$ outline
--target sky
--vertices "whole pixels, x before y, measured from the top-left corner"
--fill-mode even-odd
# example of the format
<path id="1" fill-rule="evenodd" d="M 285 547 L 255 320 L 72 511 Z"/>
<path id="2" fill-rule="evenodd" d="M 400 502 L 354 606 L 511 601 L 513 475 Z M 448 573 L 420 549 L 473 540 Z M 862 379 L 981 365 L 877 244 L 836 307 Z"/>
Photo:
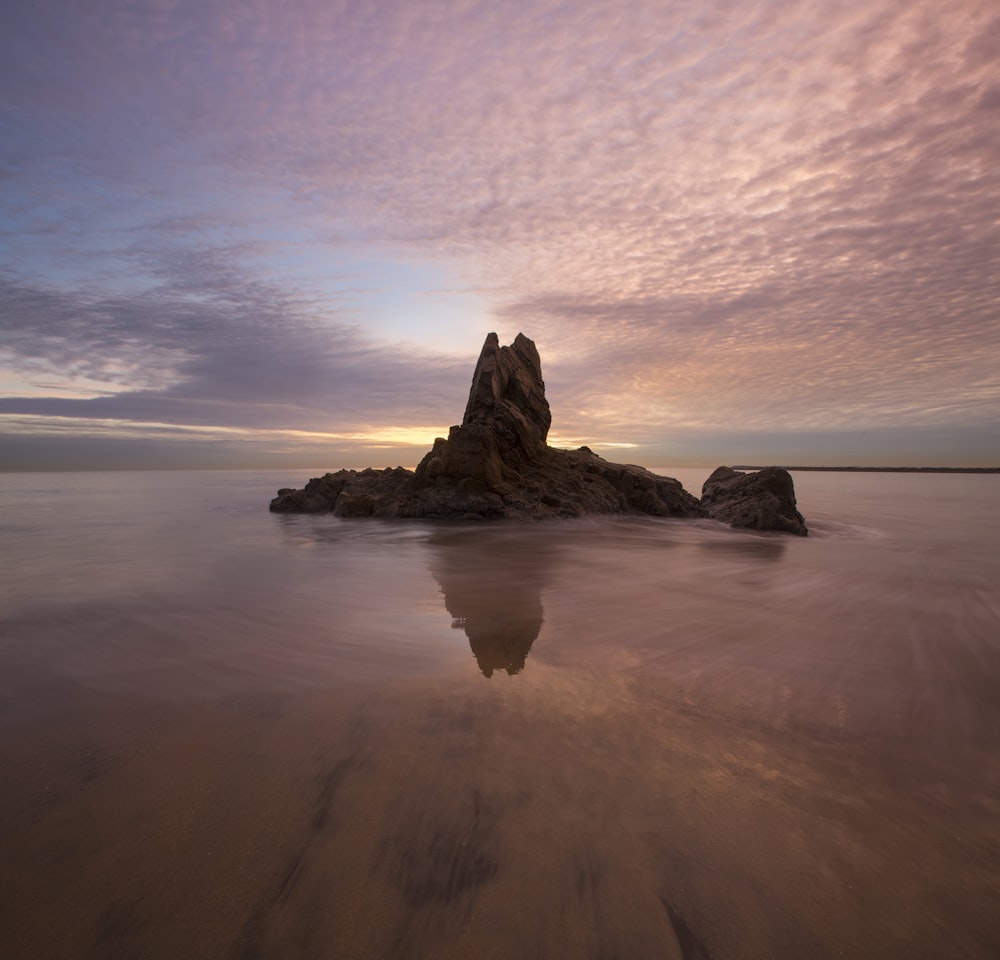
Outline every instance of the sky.
<path id="1" fill-rule="evenodd" d="M 1000 9 L 995 0 L 262 0 L 11 0 L 0 7 L 0 469 L 411 466 L 463 413 L 477 355 L 490 330 L 507 344 L 521 331 L 539 347 L 556 446 L 588 445 L 606 458 L 655 466 L 737 463 L 980 466 L 1000 465 Z"/>

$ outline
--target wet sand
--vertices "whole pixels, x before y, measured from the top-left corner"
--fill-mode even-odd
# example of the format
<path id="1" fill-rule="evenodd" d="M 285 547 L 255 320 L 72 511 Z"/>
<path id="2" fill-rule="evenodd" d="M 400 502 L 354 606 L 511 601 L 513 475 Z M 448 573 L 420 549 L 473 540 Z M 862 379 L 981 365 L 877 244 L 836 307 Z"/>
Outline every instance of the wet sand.
<path id="1" fill-rule="evenodd" d="M 1000 953 L 1000 663 L 994 538 L 948 524 L 920 531 L 921 541 L 817 519 L 809 541 L 738 534 L 710 525 L 612 521 L 547 528 L 361 527 L 311 521 L 279 526 L 275 545 L 258 535 L 214 562 L 200 541 L 180 542 L 178 574 L 161 562 L 155 596 L 138 592 L 131 564 L 116 587 L 107 577 L 80 585 L 80 599 L 42 610 L 22 591 L 0 647 L 0 937 L 3 960 L 50 958 L 623 958 L 996 958 Z M 204 535 L 227 545 L 246 522 L 239 516 Z"/>
<path id="2" fill-rule="evenodd" d="M 991 957 L 1000 939 L 996 760 L 990 751 L 922 769 L 851 740 L 788 727 L 787 719 L 752 725 L 662 693 L 639 666 L 614 677 L 535 664 L 518 677 L 445 677 L 299 697 L 264 695 L 178 711 L 125 702 L 76 704 L 58 725 L 5 746 L 2 818 L 6 850 L 0 876 L 0 922 L 8 958 L 66 957 L 680 957 Z"/>

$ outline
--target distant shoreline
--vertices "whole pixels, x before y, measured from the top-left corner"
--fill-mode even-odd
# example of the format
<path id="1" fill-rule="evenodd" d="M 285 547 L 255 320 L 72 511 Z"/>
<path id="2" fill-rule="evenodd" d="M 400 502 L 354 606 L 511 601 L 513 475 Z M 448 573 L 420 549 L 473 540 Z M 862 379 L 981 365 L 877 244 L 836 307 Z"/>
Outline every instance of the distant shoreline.
<path id="1" fill-rule="evenodd" d="M 890 473 L 938 473 L 961 474 L 1000 474 L 1000 467 L 902 467 L 880 466 L 786 466 L 782 468 L 792 472 L 808 471 L 815 472 L 867 472 Z M 741 470 L 761 470 L 763 466 L 739 465 L 734 465 L 732 469 Z"/>

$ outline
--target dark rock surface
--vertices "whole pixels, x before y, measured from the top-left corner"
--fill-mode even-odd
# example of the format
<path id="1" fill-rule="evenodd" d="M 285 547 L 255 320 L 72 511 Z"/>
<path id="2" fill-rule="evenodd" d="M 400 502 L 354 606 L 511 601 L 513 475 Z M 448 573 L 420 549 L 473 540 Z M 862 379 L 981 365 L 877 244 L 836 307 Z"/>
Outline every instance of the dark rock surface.
<path id="1" fill-rule="evenodd" d="M 792 477 L 787 470 L 777 467 L 767 467 L 753 473 L 742 473 L 728 467 L 719 466 L 703 484 L 701 503 L 707 516 L 739 528 L 780 531 L 805 536 L 808 532 L 803 516 L 798 512 Z"/>
<path id="2" fill-rule="evenodd" d="M 532 341 L 520 333 L 511 346 L 500 346 L 495 333 L 490 333 L 478 359 L 462 424 L 451 427 L 448 438 L 437 438 L 414 472 L 402 468 L 343 470 L 312 479 L 302 490 L 282 489 L 269 505 L 274 512 L 333 512 L 336 516 L 535 520 L 612 513 L 629 513 L 688 518 L 711 517 L 741 526 L 806 533 L 801 516 L 796 513 L 790 476 L 785 471 L 792 512 L 782 483 L 772 478 L 746 486 L 718 476 L 721 468 L 709 479 L 720 478 L 710 493 L 710 509 L 685 490 L 679 482 L 637 466 L 609 463 L 585 446 L 575 451 L 556 450 L 545 443 L 551 421 L 537 349 Z M 729 470 L 734 477 L 760 477 L 775 467 L 747 476 Z M 797 526 L 788 518 L 798 517 Z"/>
<path id="3" fill-rule="evenodd" d="M 282 488 L 270 503 L 271 512 L 306 513 L 323 513 L 332 512 L 338 516 L 398 516 L 399 497 L 406 496 L 412 485 L 414 473 L 401 467 L 380 469 L 369 468 L 359 471 L 345 469 L 309 480 L 304 489 Z"/>
<path id="4" fill-rule="evenodd" d="M 533 341 L 519 333 L 510 347 L 500 347 L 496 333 L 490 333 L 487 337 L 475 370 L 470 394 L 462 424 L 491 423 L 501 419 L 508 419 L 517 423 L 527 442 L 539 449 L 544 446 L 551 421 L 550 409 L 545 396 L 539 355 Z"/>

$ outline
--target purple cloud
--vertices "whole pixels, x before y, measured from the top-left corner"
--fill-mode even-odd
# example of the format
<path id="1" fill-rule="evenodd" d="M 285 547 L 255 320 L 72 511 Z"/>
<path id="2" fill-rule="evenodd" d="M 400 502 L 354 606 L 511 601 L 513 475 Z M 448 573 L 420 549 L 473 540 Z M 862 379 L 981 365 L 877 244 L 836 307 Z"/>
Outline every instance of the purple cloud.
<path id="1" fill-rule="evenodd" d="M 477 2 L 339 4 L 309 0 L 281 6 L 248 2 L 11 6 L 3 12 L 0 69 L 4 222 L 0 227 L 9 280 L 4 348 L 11 370 L 107 379 L 115 395 L 83 401 L 51 400 L 58 410 L 101 408 L 127 418 L 268 426 L 336 419 L 345 423 L 452 420 L 461 406 L 470 343 L 495 327 L 508 337 L 521 328 L 539 342 L 561 432 L 650 443 L 675 430 L 723 431 L 733 424 L 803 436 L 818 430 L 987 428 L 1000 421 L 1000 140 L 994 133 L 1000 81 L 1000 18 L 989 0 L 804 4 L 776 0 L 748 7 L 725 3 Z M 448 261 L 490 308 L 468 317 L 469 335 L 453 355 L 429 346 L 416 370 L 411 349 L 394 346 L 406 316 L 385 327 L 347 277 L 319 282 L 319 270 L 360 245 L 392 258 Z"/>

